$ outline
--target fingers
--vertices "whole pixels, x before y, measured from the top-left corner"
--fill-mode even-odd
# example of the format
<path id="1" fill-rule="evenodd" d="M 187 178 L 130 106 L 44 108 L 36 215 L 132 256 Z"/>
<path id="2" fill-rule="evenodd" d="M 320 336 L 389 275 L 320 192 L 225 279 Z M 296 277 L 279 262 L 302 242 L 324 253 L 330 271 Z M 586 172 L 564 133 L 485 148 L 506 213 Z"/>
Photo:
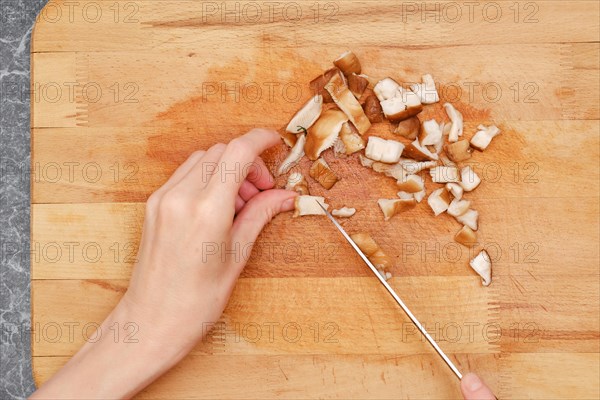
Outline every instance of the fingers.
<path id="1" fill-rule="evenodd" d="M 218 179 L 211 178 L 206 189 L 214 190 L 215 194 L 222 196 L 224 201 L 234 202 L 242 184 L 251 171 L 256 171 L 250 178 L 258 189 L 273 187 L 269 181 L 270 175 L 264 164 L 260 165 L 254 162 L 262 152 L 280 142 L 278 132 L 261 129 L 254 129 L 246 134 L 231 141 L 227 146 L 219 162 L 219 170 Z"/>
<path id="2" fill-rule="evenodd" d="M 247 180 L 245 180 L 242 184 L 239 191 L 239 195 L 244 202 L 248 202 L 254 196 L 259 193 L 259 189 L 252 183 L 251 183 Z"/>
<path id="3" fill-rule="evenodd" d="M 218 168 L 219 160 L 226 149 L 226 145 L 219 143 L 212 146 L 187 172 L 183 178 L 176 184 L 177 188 L 185 192 L 191 192 L 196 194 L 206 186 L 214 175 L 218 173 Z"/>
<path id="4" fill-rule="evenodd" d="M 263 158 L 257 157 L 254 161 L 249 168 L 249 171 L 246 180 L 252 183 L 256 187 L 260 190 L 265 190 L 273 188 L 275 181 L 269 170 L 262 159 Z"/>
<path id="5" fill-rule="evenodd" d="M 294 200 L 298 194 L 290 191 L 277 189 L 272 189 L 258 194 L 248 202 L 235 219 L 232 231 L 232 239 L 234 243 L 239 243 L 243 246 L 246 244 L 254 242 L 266 224 L 270 222 L 272 218 L 282 212 L 290 211 L 294 209 Z"/>
<path id="6" fill-rule="evenodd" d="M 461 389 L 463 396 L 465 400 L 496 400 L 496 398 L 492 392 L 481 380 L 478 376 L 472 373 L 468 373 L 462 378 L 461 383 Z"/>
<path id="7" fill-rule="evenodd" d="M 159 192 L 164 192 L 168 190 L 174 186 L 179 183 L 182 178 L 189 173 L 189 172 L 206 153 L 206 151 L 199 150 L 191 154 L 184 163 L 179 166 L 163 186 L 156 191 Z"/>

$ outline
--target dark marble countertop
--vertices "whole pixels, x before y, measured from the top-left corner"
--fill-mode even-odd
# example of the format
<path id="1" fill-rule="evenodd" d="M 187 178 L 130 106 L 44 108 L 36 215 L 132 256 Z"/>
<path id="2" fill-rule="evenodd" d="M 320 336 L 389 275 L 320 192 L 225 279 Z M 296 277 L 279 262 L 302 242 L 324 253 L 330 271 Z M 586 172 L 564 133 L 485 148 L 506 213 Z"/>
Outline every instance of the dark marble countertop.
<path id="1" fill-rule="evenodd" d="M 29 257 L 30 235 L 30 197 L 29 174 L 30 146 L 30 111 L 29 96 L 30 74 L 30 37 L 35 19 L 47 0 L 1 0 L 0 5 L 0 85 L 1 95 L 0 126 L 1 140 L 0 155 L 1 169 L 0 210 L 2 218 L 0 227 L 2 258 L 0 273 L 0 399 L 21 399 L 29 395 L 34 389 L 31 370 L 30 337 L 30 272 Z"/>

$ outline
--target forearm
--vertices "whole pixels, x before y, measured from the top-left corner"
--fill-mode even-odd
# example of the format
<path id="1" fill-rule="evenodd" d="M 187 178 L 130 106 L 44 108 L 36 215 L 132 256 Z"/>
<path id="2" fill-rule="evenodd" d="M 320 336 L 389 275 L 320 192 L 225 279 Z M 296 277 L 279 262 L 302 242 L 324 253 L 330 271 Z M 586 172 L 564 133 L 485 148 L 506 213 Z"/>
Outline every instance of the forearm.
<path id="1" fill-rule="evenodd" d="M 151 340 L 148 323 L 143 323 L 120 303 L 111 313 L 101 325 L 99 339 L 93 343 L 88 341 L 66 365 L 38 390 L 32 395 L 30 399 L 114 399 L 131 397 L 148 385 L 179 361 L 183 354 L 172 354 Z M 132 338 L 129 334 L 132 330 L 125 327 L 135 327 L 138 331 Z M 114 331 L 118 326 L 119 334 L 115 336 Z"/>

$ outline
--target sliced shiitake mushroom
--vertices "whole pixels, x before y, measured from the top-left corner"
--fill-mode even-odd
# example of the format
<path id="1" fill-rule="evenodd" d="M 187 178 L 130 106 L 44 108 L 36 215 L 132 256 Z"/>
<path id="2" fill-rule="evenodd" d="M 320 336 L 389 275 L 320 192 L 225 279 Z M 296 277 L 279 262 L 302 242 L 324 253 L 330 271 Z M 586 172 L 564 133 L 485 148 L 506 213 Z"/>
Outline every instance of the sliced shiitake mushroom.
<path id="1" fill-rule="evenodd" d="M 408 174 L 416 174 L 424 170 L 433 168 L 437 165 L 437 161 L 417 161 L 405 158 L 401 158 L 399 163 L 406 172 Z"/>
<path id="2" fill-rule="evenodd" d="M 313 126 L 309 129 L 304 150 L 308 158 L 314 161 L 318 158 L 323 151 L 333 146 L 338 136 L 343 124 L 348 120 L 346 114 L 336 109 L 329 109 L 331 110 L 324 111 L 321 116 Z"/>
<path id="3" fill-rule="evenodd" d="M 448 207 L 447 212 L 448 214 L 454 217 L 457 217 L 462 215 L 466 213 L 469 209 L 471 202 L 467 200 L 461 200 L 454 198 Z"/>
<path id="4" fill-rule="evenodd" d="M 480 178 L 470 166 L 466 166 L 461 169 L 461 177 L 460 184 L 465 192 L 469 192 L 473 190 L 478 187 L 481 182 Z"/>
<path id="5" fill-rule="evenodd" d="M 462 187 L 459 183 L 458 183 L 451 182 L 446 184 L 446 190 L 451 193 L 454 198 L 459 200 L 462 198 L 463 192 L 464 191 Z"/>
<path id="6" fill-rule="evenodd" d="M 292 148 L 296 143 L 299 137 L 295 134 L 293 134 L 284 130 L 284 131 L 279 133 L 283 141 L 288 147 Z"/>
<path id="7" fill-rule="evenodd" d="M 360 62 L 355 54 L 351 51 L 347 51 L 341 55 L 334 61 L 334 65 L 341 70 L 344 74 L 348 76 L 352 74 L 361 74 L 361 66 Z"/>
<path id="8" fill-rule="evenodd" d="M 354 74 L 354 73 L 347 76 L 348 86 L 349 89 L 356 98 L 360 99 L 362 95 L 368 87 L 369 83 L 368 79 L 362 75 Z"/>
<path id="9" fill-rule="evenodd" d="M 473 230 L 476 231 L 478 228 L 478 212 L 474 210 L 470 209 L 463 214 L 458 216 L 455 216 L 455 219 L 460 223 L 467 226 Z"/>
<path id="10" fill-rule="evenodd" d="M 402 180 L 407 174 L 402 165 L 398 164 L 390 164 L 382 162 L 373 162 L 371 168 L 376 172 L 382 173 L 389 177 L 391 177 L 397 180 Z"/>
<path id="11" fill-rule="evenodd" d="M 400 87 L 397 92 L 396 96 L 380 102 L 384 114 L 389 121 L 394 122 L 398 122 L 411 117 L 415 116 L 421 112 L 423 108 L 419 98 L 416 94 L 411 91 L 407 91 Z"/>
<path id="12" fill-rule="evenodd" d="M 418 95 L 420 99 L 422 104 L 434 104 L 440 100 L 433 78 L 430 74 L 422 75 L 422 83 L 415 83 L 410 86 L 411 90 Z"/>
<path id="13" fill-rule="evenodd" d="M 455 234 L 454 239 L 455 241 L 468 247 L 474 247 L 477 243 L 477 233 L 467 226 L 464 226 Z"/>
<path id="14" fill-rule="evenodd" d="M 294 116 L 290 121 L 286 129 L 287 132 L 297 134 L 310 128 L 317 120 L 321 114 L 323 102 L 323 97 L 320 95 L 316 95 L 307 102 Z"/>
<path id="15" fill-rule="evenodd" d="M 447 144 L 444 146 L 444 150 L 449 159 L 455 162 L 459 162 L 464 161 L 471 158 L 472 152 L 471 148 L 467 140 L 461 140 L 456 142 Z"/>
<path id="16" fill-rule="evenodd" d="M 472 259 L 469 264 L 474 271 L 481 277 L 483 286 L 489 286 L 492 280 L 492 264 L 491 259 L 488 253 L 483 249 L 479 254 Z"/>
<path id="17" fill-rule="evenodd" d="M 339 75 L 343 78 L 342 72 L 337 68 L 333 68 L 326 71 L 321 75 L 317 77 L 310 82 L 309 86 L 311 90 L 314 95 L 322 95 L 324 103 L 332 103 L 333 101 L 329 93 L 325 90 L 325 86 L 331 79 L 334 75 Z"/>
<path id="18" fill-rule="evenodd" d="M 375 161 L 372 160 L 366 157 L 361 154 L 359 154 L 359 160 L 361 164 L 363 167 L 372 168 L 375 162 Z"/>
<path id="19" fill-rule="evenodd" d="M 359 151 L 365 148 L 365 141 L 358 132 L 354 126 L 351 122 L 348 121 L 343 124 L 339 134 L 339 138 L 344 145 L 345 150 L 345 154 L 349 155 Z"/>
<path id="20" fill-rule="evenodd" d="M 326 215 L 325 211 L 319 206 L 318 202 L 326 209 L 328 209 L 329 205 L 325 203 L 325 198 L 318 196 L 303 195 L 295 197 L 295 211 L 293 217 L 295 218 L 300 216 L 315 215 Z"/>
<path id="21" fill-rule="evenodd" d="M 403 154 L 408 158 L 418 161 L 431 161 L 438 160 L 439 156 L 435 153 L 431 153 L 426 147 L 420 145 L 418 139 L 416 139 L 404 148 Z"/>
<path id="22" fill-rule="evenodd" d="M 297 141 L 286 158 L 279 167 L 277 171 L 277 175 L 281 175 L 287 173 L 290 169 L 296 165 L 305 154 L 304 149 L 306 142 L 306 135 L 302 134 L 298 136 Z"/>
<path id="23" fill-rule="evenodd" d="M 302 173 L 298 172 L 293 172 L 295 173 L 290 174 L 287 181 L 285 188 L 287 190 L 294 191 L 302 195 L 309 195 L 308 183 Z"/>
<path id="24" fill-rule="evenodd" d="M 421 125 L 420 120 L 416 117 L 413 117 L 400 121 L 394 130 L 394 133 L 404 137 L 408 139 L 412 140 L 416 139 L 419 133 Z"/>
<path id="25" fill-rule="evenodd" d="M 397 141 L 391 140 L 387 140 L 374 136 L 370 136 L 365 151 L 365 155 L 369 158 L 375 161 L 380 161 L 386 163 L 394 163 L 398 162 L 404 149 L 404 145 Z"/>
<path id="26" fill-rule="evenodd" d="M 423 178 L 417 175 L 408 175 L 397 181 L 397 186 L 399 190 L 404 192 L 411 193 L 415 193 L 420 192 L 424 190 L 424 183 Z"/>
<path id="27" fill-rule="evenodd" d="M 430 169 L 430 174 L 433 182 L 437 183 L 458 182 L 460 181 L 458 168 L 450 166 L 438 166 Z"/>
<path id="28" fill-rule="evenodd" d="M 365 114 L 371 123 L 383 122 L 383 113 L 380 102 L 373 93 L 365 95 L 361 98 L 361 104 L 365 113 Z M 368 88 L 365 92 L 370 91 Z"/>
<path id="29" fill-rule="evenodd" d="M 331 214 L 336 217 L 348 218 L 353 216 L 356 212 L 356 209 L 354 208 L 343 207 L 340 209 L 334 209 Z"/>
<path id="30" fill-rule="evenodd" d="M 353 94 L 349 90 L 346 84 L 339 75 L 334 75 L 330 81 L 325 85 L 325 89 L 329 92 L 336 105 L 345 113 L 361 135 L 365 133 L 371 127 L 371 123 L 360 104 Z"/>
<path id="31" fill-rule="evenodd" d="M 442 132 L 438 123 L 433 119 L 422 122 L 419 137 L 419 143 L 423 146 L 429 145 L 430 146 L 434 146 L 443 141 Z"/>
<path id="32" fill-rule="evenodd" d="M 318 158 L 312 165 L 309 171 L 309 175 L 325 188 L 327 190 L 331 189 L 339 179 L 336 175 L 331 169 L 327 163 L 323 158 Z"/>
<path id="33" fill-rule="evenodd" d="M 445 103 L 444 106 L 446 112 L 452 123 L 450 128 L 449 135 L 449 139 L 448 137 L 449 142 L 456 142 L 461 135 L 462 137 L 463 131 L 463 116 L 453 105 L 449 103 Z"/>
<path id="34" fill-rule="evenodd" d="M 471 140 L 471 146 L 480 151 L 484 151 L 489 145 L 494 137 L 501 133 L 500 132 L 499 128 L 493 125 L 488 127 L 482 125 L 478 125 L 478 131 Z"/>
<path id="35" fill-rule="evenodd" d="M 439 188 L 431 193 L 427 201 L 436 216 L 446 211 L 450 203 L 450 198 L 448 192 L 443 188 Z"/>
<path id="36" fill-rule="evenodd" d="M 385 221 L 389 220 L 395 215 L 406 211 L 416 207 L 417 201 L 413 198 L 411 199 L 379 199 L 378 204 L 383 212 Z"/>
<path id="37" fill-rule="evenodd" d="M 393 79 L 388 77 L 383 79 L 376 84 L 373 89 L 375 94 L 380 102 L 396 97 L 401 86 Z"/>
<path id="38" fill-rule="evenodd" d="M 382 269 L 385 271 L 392 267 L 393 263 L 392 259 L 385 254 L 381 248 L 368 233 L 359 233 L 351 235 L 352 239 L 369 260 L 370 260 L 377 269 Z"/>

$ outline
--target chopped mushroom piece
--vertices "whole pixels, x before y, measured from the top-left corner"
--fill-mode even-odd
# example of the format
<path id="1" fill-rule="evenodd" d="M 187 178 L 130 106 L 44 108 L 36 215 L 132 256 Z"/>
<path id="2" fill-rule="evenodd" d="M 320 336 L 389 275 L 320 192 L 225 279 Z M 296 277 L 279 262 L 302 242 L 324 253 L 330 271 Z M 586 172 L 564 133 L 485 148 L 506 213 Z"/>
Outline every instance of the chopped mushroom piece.
<path id="1" fill-rule="evenodd" d="M 357 99 L 360 99 L 362 95 L 368 87 L 369 83 L 368 79 L 362 75 L 358 75 L 353 73 L 353 74 L 348 75 L 347 79 L 348 81 L 348 88 Z"/>
<path id="2" fill-rule="evenodd" d="M 346 115 L 340 111 L 335 109 L 331 109 L 324 112 L 314 125 L 309 129 L 304 148 L 307 157 L 313 161 L 317 159 L 323 151 L 333 146 L 342 127 L 343 123 L 347 121 Z"/>
<path id="3" fill-rule="evenodd" d="M 295 145 L 298 139 L 297 135 L 295 134 L 290 133 L 286 131 L 280 132 L 280 134 L 282 139 L 287 146 L 291 148 Z"/>
<path id="4" fill-rule="evenodd" d="M 446 211 L 450 203 L 450 199 L 447 191 L 443 188 L 439 188 L 430 194 L 427 201 L 436 216 Z"/>
<path id="5" fill-rule="evenodd" d="M 471 148 L 467 140 L 461 140 L 454 143 L 447 144 L 444 146 L 444 150 L 447 155 L 449 159 L 455 162 L 459 162 L 464 161 L 471 158 L 472 152 Z"/>
<path id="6" fill-rule="evenodd" d="M 456 199 L 453 199 L 448 208 L 447 211 L 448 214 L 454 217 L 457 217 L 462 215 L 466 213 L 469 209 L 471 202 L 467 200 L 459 200 L 455 198 Z"/>
<path id="7" fill-rule="evenodd" d="M 308 174 L 327 190 L 331 189 L 339 179 L 336 175 L 330 168 L 326 161 L 321 157 L 312 164 Z"/>
<path id="8" fill-rule="evenodd" d="M 461 199 L 463 194 L 463 189 L 461 185 L 460 187 L 460 184 L 451 182 L 446 184 L 446 190 L 447 190 L 451 193 L 454 198 L 459 200 Z"/>
<path id="9" fill-rule="evenodd" d="M 399 191 L 397 194 L 397 195 L 400 199 L 407 200 L 414 199 L 414 193 L 410 193 L 402 191 Z"/>
<path id="10" fill-rule="evenodd" d="M 463 226 L 456 234 L 454 238 L 455 241 L 468 247 L 476 246 L 477 242 L 477 237 L 476 232 L 467 226 Z"/>
<path id="11" fill-rule="evenodd" d="M 332 215 L 336 217 L 348 218 L 353 216 L 356 212 L 356 209 L 352 208 L 344 207 L 340 209 L 336 209 L 332 211 Z"/>
<path id="12" fill-rule="evenodd" d="M 289 123 L 286 129 L 287 132 L 296 134 L 308 129 L 314 124 L 321 114 L 323 102 L 323 97 L 320 95 L 316 95 L 307 102 L 294 116 Z"/>
<path id="13" fill-rule="evenodd" d="M 478 228 L 478 212 L 474 210 L 470 209 L 463 214 L 459 216 L 456 216 L 455 219 L 460 223 L 467 226 L 473 230 L 476 231 Z"/>
<path id="14" fill-rule="evenodd" d="M 435 161 L 422 161 L 420 162 L 405 158 L 401 158 L 399 163 L 406 172 L 408 174 L 416 174 L 426 169 L 434 168 L 438 163 Z"/>
<path id="15" fill-rule="evenodd" d="M 408 158 L 418 161 L 431 161 L 438 160 L 439 156 L 435 153 L 431 153 L 426 147 L 420 145 L 418 139 L 416 139 L 405 147 L 403 154 Z"/>
<path id="16" fill-rule="evenodd" d="M 397 92 L 396 96 L 380 102 L 384 114 L 389 121 L 394 122 L 398 122 L 411 117 L 415 116 L 421 112 L 423 108 L 419 98 L 416 94 L 411 91 L 407 91 L 400 87 Z"/>
<path id="17" fill-rule="evenodd" d="M 438 123 L 433 119 L 422 122 L 420 132 L 419 141 L 422 146 L 429 145 L 433 146 L 443 141 L 442 131 L 440 128 Z"/>
<path id="18" fill-rule="evenodd" d="M 420 192 L 424 190 L 424 183 L 423 178 L 417 175 L 408 175 L 397 181 L 397 185 L 398 189 L 404 192 L 413 193 Z"/>
<path id="19" fill-rule="evenodd" d="M 438 166 L 430 169 L 430 173 L 433 182 L 437 183 L 458 182 L 460 181 L 458 168 L 454 167 L 444 166 Z"/>
<path id="20" fill-rule="evenodd" d="M 415 193 L 414 192 L 414 197 L 417 202 L 419 203 L 423 200 L 426 195 L 426 191 L 424 188 L 422 191 Z"/>
<path id="21" fill-rule="evenodd" d="M 361 164 L 363 167 L 372 168 L 375 162 L 375 161 L 372 160 L 360 154 L 359 156 L 359 160 Z"/>
<path id="22" fill-rule="evenodd" d="M 277 171 L 277 175 L 281 175 L 287 173 L 293 167 L 298 163 L 305 153 L 304 148 L 306 141 L 306 135 L 302 134 L 298 135 L 298 139 L 296 143 L 286 158 L 279 167 Z"/>
<path id="23" fill-rule="evenodd" d="M 421 125 L 420 120 L 416 117 L 411 117 L 411 118 L 400 121 L 394 131 L 394 133 L 404 137 L 408 139 L 412 140 L 416 139 L 419 133 Z"/>
<path id="24" fill-rule="evenodd" d="M 325 86 L 331 79 L 335 74 L 339 75 L 343 78 L 342 72 L 337 68 L 333 68 L 326 71 L 321 75 L 314 79 L 310 82 L 309 86 L 312 92 L 316 95 L 322 95 L 324 103 L 332 103 L 333 101 L 329 93 L 325 90 Z"/>
<path id="25" fill-rule="evenodd" d="M 455 167 L 457 167 L 457 164 L 449 159 L 445 154 L 441 154 L 439 157 L 440 160 L 444 166 Z"/>
<path id="26" fill-rule="evenodd" d="M 365 151 L 365 155 L 369 158 L 375 161 L 380 161 L 386 163 L 394 163 L 398 162 L 404 149 L 404 145 L 397 141 L 391 140 L 387 140 L 374 136 L 370 136 Z"/>
<path id="27" fill-rule="evenodd" d="M 334 75 L 330 81 L 325 86 L 325 88 L 330 94 L 337 106 L 345 113 L 361 135 L 365 133 L 371 126 L 371 122 L 367 117 L 362 107 L 358 101 L 349 90 L 346 84 L 339 75 Z"/>
<path id="28" fill-rule="evenodd" d="M 445 103 L 444 106 L 446 112 L 452 123 L 450 128 L 448 141 L 452 142 L 456 142 L 461 135 L 462 137 L 463 131 L 463 116 L 453 105 L 449 103 Z"/>
<path id="29" fill-rule="evenodd" d="M 339 134 L 339 138 L 343 144 L 345 150 L 345 154 L 349 155 L 361 150 L 365 148 L 365 141 L 360 135 L 352 123 L 348 121 L 343 124 Z"/>
<path id="30" fill-rule="evenodd" d="M 417 205 L 416 201 L 413 197 L 413 199 L 379 199 L 378 203 L 384 215 L 385 221 L 389 220 L 391 218 L 395 215 L 403 212 L 413 208 Z"/>
<path id="31" fill-rule="evenodd" d="M 461 169 L 461 179 L 460 184 L 465 192 L 469 192 L 473 190 L 478 187 L 481 182 L 481 180 L 477 174 L 473 170 L 470 166 L 466 166 Z"/>
<path id="32" fill-rule="evenodd" d="M 305 178 L 302 174 L 298 172 L 293 172 L 288 178 L 285 188 L 287 190 L 294 191 L 302 195 L 309 195 L 308 183 Z"/>
<path id="33" fill-rule="evenodd" d="M 481 277 L 483 286 L 489 286 L 492 280 L 492 266 L 491 259 L 488 253 L 483 249 L 479 254 L 472 259 L 469 264 L 474 271 Z"/>
<path id="34" fill-rule="evenodd" d="M 369 88 L 365 93 L 371 92 L 365 96 L 364 94 L 360 101 L 360 102 L 364 110 L 365 114 L 371 123 L 383 122 L 383 112 L 379 101 Z"/>
<path id="35" fill-rule="evenodd" d="M 382 173 L 397 180 L 403 179 L 407 174 L 400 164 L 391 164 L 380 162 L 374 162 L 370 167 L 376 172 Z"/>
<path id="36" fill-rule="evenodd" d="M 422 83 L 417 83 L 410 86 L 411 90 L 418 95 L 420 99 L 422 104 L 434 104 L 440 100 L 433 78 L 430 74 L 422 75 Z"/>
<path id="37" fill-rule="evenodd" d="M 341 55 L 334 61 L 334 65 L 342 71 L 346 75 L 351 75 L 352 73 L 359 74 L 361 73 L 361 65 L 359 61 L 357 56 L 351 51 L 347 51 Z"/>
<path id="38" fill-rule="evenodd" d="M 317 200 L 325 209 L 329 209 L 329 205 L 325 203 L 325 199 L 323 197 L 317 196 L 302 195 L 295 198 L 295 211 L 293 217 L 312 215 L 326 215 L 323 209 L 317 204 Z"/>
<path id="39" fill-rule="evenodd" d="M 396 97 L 401 86 L 393 79 L 388 77 L 383 79 L 376 84 L 373 89 L 375 94 L 380 102 Z"/>
<path id="40" fill-rule="evenodd" d="M 374 241 L 372 237 L 367 233 L 358 233 L 351 235 L 351 238 L 365 255 L 372 263 L 377 269 L 381 269 L 385 271 L 392 266 L 393 262 L 391 258 L 385 254 L 378 244 Z"/>
<path id="41" fill-rule="evenodd" d="M 500 129 L 493 125 L 488 127 L 482 125 L 478 125 L 478 131 L 471 140 L 471 146 L 480 151 L 484 151 L 489 145 L 494 137 L 500 134 Z"/>

